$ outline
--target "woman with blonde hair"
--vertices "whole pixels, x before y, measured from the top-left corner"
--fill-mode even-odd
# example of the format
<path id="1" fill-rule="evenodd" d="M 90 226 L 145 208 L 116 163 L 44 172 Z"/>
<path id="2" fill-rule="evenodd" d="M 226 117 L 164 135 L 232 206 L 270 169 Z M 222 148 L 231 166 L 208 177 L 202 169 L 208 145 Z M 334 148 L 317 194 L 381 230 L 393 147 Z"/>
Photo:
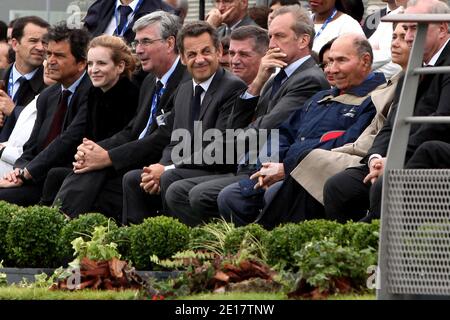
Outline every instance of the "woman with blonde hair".
<path id="1" fill-rule="evenodd" d="M 87 121 L 85 138 L 97 142 L 110 137 L 124 128 L 132 119 L 135 114 L 138 105 L 139 89 L 132 82 L 130 78 L 135 69 L 136 62 L 131 50 L 122 38 L 108 35 L 102 35 L 92 39 L 89 45 L 87 56 L 88 73 L 93 85 L 89 93 L 88 100 Z M 66 177 L 73 174 L 71 168 L 52 168 L 49 173 L 46 180 L 41 201 L 42 204 L 51 204 Z"/>

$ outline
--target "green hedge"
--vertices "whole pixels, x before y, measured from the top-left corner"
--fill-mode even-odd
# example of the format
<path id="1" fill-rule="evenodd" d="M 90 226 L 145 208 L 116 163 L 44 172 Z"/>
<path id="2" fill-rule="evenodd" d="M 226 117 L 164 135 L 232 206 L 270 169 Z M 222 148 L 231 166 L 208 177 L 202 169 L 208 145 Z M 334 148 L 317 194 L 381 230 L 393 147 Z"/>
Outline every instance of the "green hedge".
<path id="1" fill-rule="evenodd" d="M 248 240 L 252 241 L 253 239 L 259 242 L 264 246 L 264 244 L 269 236 L 269 231 L 265 230 L 261 225 L 255 224 L 249 224 L 249 225 L 233 229 L 225 238 L 225 242 L 224 247 L 226 254 L 236 254 L 239 250 L 243 241 Z"/>
<path id="2" fill-rule="evenodd" d="M 102 226 L 109 227 L 110 230 L 118 229 L 116 223 L 112 220 L 99 213 L 88 213 L 79 216 L 75 219 L 71 220 L 65 225 L 61 231 L 60 242 L 61 253 L 61 257 L 65 259 L 73 259 L 74 250 L 73 250 L 71 242 L 75 239 L 81 236 L 86 242 L 96 226 Z"/>
<path id="3" fill-rule="evenodd" d="M 8 252 L 7 247 L 6 236 L 9 225 L 13 217 L 21 208 L 18 206 L 8 203 L 4 201 L 0 201 L 0 263 L 3 259 L 3 266 L 9 266 L 9 260 L 7 252 Z"/>
<path id="4" fill-rule="evenodd" d="M 130 234 L 131 236 L 131 257 L 137 269 L 147 269 L 151 268 L 150 257 L 154 255 L 161 259 L 165 259 L 170 258 L 173 254 L 186 249 L 189 242 L 190 231 L 188 227 L 177 220 L 173 218 L 164 216 L 160 216 L 145 219 L 142 224 L 132 226 Z"/>
<path id="5" fill-rule="evenodd" d="M 18 211 L 13 217 L 9 225 L 8 230 L 6 235 L 7 249 L 10 258 L 16 267 L 57 267 L 60 263 L 59 247 L 60 239 L 60 233 L 65 224 L 64 216 L 55 208 L 37 206 L 33 206 Z"/>

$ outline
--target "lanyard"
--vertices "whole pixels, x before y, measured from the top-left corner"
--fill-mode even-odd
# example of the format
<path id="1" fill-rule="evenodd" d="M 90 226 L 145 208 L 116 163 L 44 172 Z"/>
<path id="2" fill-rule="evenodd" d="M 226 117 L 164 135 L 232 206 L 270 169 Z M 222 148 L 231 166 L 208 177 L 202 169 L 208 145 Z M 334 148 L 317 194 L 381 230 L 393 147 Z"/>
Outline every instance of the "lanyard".
<path id="1" fill-rule="evenodd" d="M 143 2 L 143 0 L 139 0 L 139 1 L 135 8 L 129 16 L 126 24 L 123 28 L 120 34 L 118 32 L 118 28 L 120 23 L 118 14 L 118 6 L 115 7 L 115 12 L 114 14 L 116 22 L 116 28 L 114 34 L 118 35 L 119 36 L 123 36 L 124 34 L 127 30 L 130 23 L 133 19 L 135 15 L 135 12 L 137 12 L 142 4 Z"/>
<path id="2" fill-rule="evenodd" d="M 332 13 L 326 20 L 319 31 L 316 33 L 315 38 L 316 40 L 319 37 L 328 24 L 330 22 L 331 22 L 336 15 L 337 14 L 337 10 L 335 8 Z"/>

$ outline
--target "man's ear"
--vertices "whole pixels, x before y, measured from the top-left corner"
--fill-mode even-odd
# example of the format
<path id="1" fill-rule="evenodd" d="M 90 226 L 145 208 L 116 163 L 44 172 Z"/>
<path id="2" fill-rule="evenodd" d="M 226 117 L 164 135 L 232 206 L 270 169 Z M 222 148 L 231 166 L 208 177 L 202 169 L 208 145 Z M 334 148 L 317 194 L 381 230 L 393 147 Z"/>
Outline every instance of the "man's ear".
<path id="1" fill-rule="evenodd" d="M 182 63 L 182 64 L 186 66 L 187 64 L 187 60 L 186 62 L 184 54 L 180 52 L 180 59 Z"/>
<path id="2" fill-rule="evenodd" d="M 12 38 L 11 41 L 11 46 L 14 51 L 17 51 L 17 46 L 19 45 L 19 41 L 15 38 Z"/>
<path id="3" fill-rule="evenodd" d="M 175 38 L 176 37 L 171 36 L 167 38 L 166 41 L 167 42 L 170 49 L 173 50 L 175 49 L 175 44 L 176 46 L 175 41 L 176 43 Z"/>
<path id="4" fill-rule="evenodd" d="M 364 53 L 362 57 L 364 63 L 365 64 L 363 65 L 369 69 L 371 69 L 372 65 L 371 60 L 372 60 L 370 54 L 366 52 L 367 53 Z"/>

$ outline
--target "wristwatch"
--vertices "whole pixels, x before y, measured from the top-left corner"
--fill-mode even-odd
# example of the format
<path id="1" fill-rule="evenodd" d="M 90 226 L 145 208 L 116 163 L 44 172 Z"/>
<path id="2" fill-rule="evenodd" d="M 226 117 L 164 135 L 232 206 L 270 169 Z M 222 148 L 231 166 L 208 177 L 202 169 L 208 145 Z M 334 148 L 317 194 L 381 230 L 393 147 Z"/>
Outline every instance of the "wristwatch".
<path id="1" fill-rule="evenodd" d="M 18 173 L 17 178 L 19 178 L 24 182 L 28 180 L 28 179 L 25 178 L 25 171 L 22 167 L 20 170 L 19 168 L 19 175 Z"/>

